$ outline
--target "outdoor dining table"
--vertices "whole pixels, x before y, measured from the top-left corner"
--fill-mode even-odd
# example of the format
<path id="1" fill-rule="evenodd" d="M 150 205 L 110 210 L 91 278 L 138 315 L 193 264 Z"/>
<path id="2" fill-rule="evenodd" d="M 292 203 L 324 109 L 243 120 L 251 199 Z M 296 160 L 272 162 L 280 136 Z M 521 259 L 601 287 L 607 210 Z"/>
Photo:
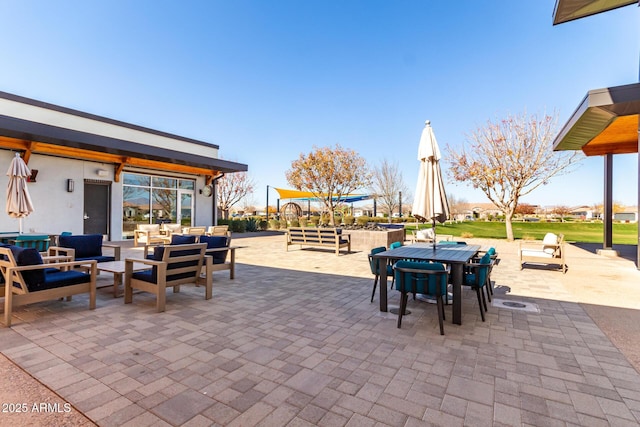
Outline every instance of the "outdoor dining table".
<path id="1" fill-rule="evenodd" d="M 418 243 L 410 245 L 402 246 L 398 248 L 377 253 L 372 257 L 378 260 L 380 276 L 379 296 L 380 304 L 380 312 L 388 312 L 387 293 L 387 271 L 386 266 L 389 261 L 395 261 L 403 259 L 408 259 L 418 261 L 427 261 L 440 262 L 451 266 L 451 282 L 453 286 L 453 324 L 462 325 L 462 285 L 464 277 L 464 264 L 476 255 L 480 249 L 480 245 L 465 245 L 437 244 L 434 249 L 433 243 Z"/>

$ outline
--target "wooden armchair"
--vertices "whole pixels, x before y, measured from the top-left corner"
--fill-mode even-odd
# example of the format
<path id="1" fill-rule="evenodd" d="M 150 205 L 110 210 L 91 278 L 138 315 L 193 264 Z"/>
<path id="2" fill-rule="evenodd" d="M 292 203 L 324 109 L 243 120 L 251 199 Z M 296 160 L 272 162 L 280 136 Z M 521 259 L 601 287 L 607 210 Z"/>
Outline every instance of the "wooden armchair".
<path id="1" fill-rule="evenodd" d="M 231 233 L 229 230 L 229 226 L 227 225 L 217 225 L 215 226 L 210 226 L 207 228 L 206 235 L 209 236 L 224 236 L 231 237 Z"/>
<path id="2" fill-rule="evenodd" d="M 166 288 L 173 287 L 173 293 L 179 293 L 180 285 L 192 283 L 198 285 L 204 281 L 205 289 L 205 300 L 212 299 L 212 256 L 205 256 L 206 244 L 202 243 L 195 244 L 159 246 L 154 248 L 153 259 L 125 259 L 125 272 L 124 281 L 125 287 L 124 304 L 132 303 L 133 288 L 157 295 L 156 306 L 158 312 L 165 312 L 166 298 Z M 150 269 L 133 273 L 133 262 L 149 265 Z M 205 273 L 204 280 L 199 277 L 204 265 Z"/>
<path id="3" fill-rule="evenodd" d="M 200 236 L 199 242 L 207 244 L 206 255 L 212 256 L 212 271 L 230 270 L 230 279 L 234 279 L 235 273 L 235 250 L 238 248 L 230 246 L 231 238 L 226 236 Z"/>
<path id="4" fill-rule="evenodd" d="M 206 231 L 206 227 L 187 227 L 183 228 L 183 234 L 187 235 L 198 236 L 205 235 Z"/>
<path id="5" fill-rule="evenodd" d="M 121 248 L 119 245 L 103 242 L 103 236 L 100 234 L 88 234 L 84 235 L 60 235 L 58 239 L 58 246 L 50 246 L 48 252 L 50 256 L 71 256 L 73 260 L 79 261 L 90 260 L 95 260 L 98 262 L 103 262 L 116 261 L 120 260 L 121 252 Z M 108 254 L 103 253 L 103 249 L 107 249 L 112 253 Z"/>
<path id="6" fill-rule="evenodd" d="M 66 297 L 69 301 L 72 295 L 89 293 L 89 308 L 94 309 L 96 305 L 96 279 L 97 269 L 95 260 L 46 263 L 35 248 L 21 248 L 14 246 L 0 248 L 0 271 L 2 275 L 2 283 L 0 283 L 0 295 L 4 296 L 4 326 L 11 327 L 12 307 L 33 303 L 57 299 Z M 84 273 L 73 268 L 82 267 L 90 272 Z"/>
<path id="7" fill-rule="evenodd" d="M 177 235 L 182 234 L 182 225 L 178 223 L 162 223 L 160 229 L 160 233 L 170 238 L 173 234 Z"/>
<path id="8" fill-rule="evenodd" d="M 139 243 L 146 244 L 146 245 L 155 244 L 166 243 L 170 238 L 167 237 L 167 235 L 163 234 L 160 229 L 160 224 L 138 224 L 136 230 L 134 230 L 134 246 L 138 246 Z"/>

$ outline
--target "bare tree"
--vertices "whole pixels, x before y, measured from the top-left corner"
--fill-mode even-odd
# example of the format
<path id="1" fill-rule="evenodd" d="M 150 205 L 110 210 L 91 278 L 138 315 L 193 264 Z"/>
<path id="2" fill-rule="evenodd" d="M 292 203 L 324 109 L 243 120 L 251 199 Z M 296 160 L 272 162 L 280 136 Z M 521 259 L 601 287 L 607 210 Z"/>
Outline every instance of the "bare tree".
<path id="1" fill-rule="evenodd" d="M 411 196 L 409 190 L 404 181 L 400 167 L 398 162 L 391 162 L 384 158 L 379 165 L 372 170 L 372 184 L 370 189 L 377 199 L 381 206 L 382 210 L 387 212 L 390 217 L 394 211 L 399 208 L 399 196 L 402 191 L 402 199 L 406 206 L 410 204 Z"/>
<path id="2" fill-rule="evenodd" d="M 334 210 L 344 200 L 345 196 L 359 189 L 369 187 L 371 178 L 365 160 L 353 150 L 343 149 L 339 144 L 334 148 L 317 148 L 307 155 L 301 154 L 297 160 L 293 161 L 291 169 L 286 172 L 287 181 L 297 189 L 311 192 L 313 196 L 321 200 L 328 211 L 330 218 L 330 224 L 335 225 Z"/>
<path id="3" fill-rule="evenodd" d="M 546 183 L 553 177 L 569 172 L 572 166 L 581 159 L 579 152 L 570 152 L 556 153 L 552 151 L 552 144 L 557 128 L 557 113 L 553 116 L 545 115 L 539 120 L 536 115 L 529 116 L 525 113 L 518 116 L 509 116 L 505 119 L 494 122 L 488 121 L 486 125 L 477 129 L 467 137 L 468 148 L 464 147 L 458 152 L 449 146 L 448 150 L 453 178 L 457 181 L 466 182 L 483 191 L 490 201 L 504 212 L 507 240 L 513 241 L 512 219 L 520 198 Z"/>
<path id="4" fill-rule="evenodd" d="M 560 216 L 561 222 L 564 222 L 564 217 L 570 214 L 571 213 L 571 209 L 567 206 L 563 205 L 559 205 L 554 207 L 552 212 L 557 215 Z"/>
<path id="5" fill-rule="evenodd" d="M 459 198 L 452 193 L 447 194 L 447 199 L 449 203 L 450 213 L 450 217 L 456 221 L 457 221 L 460 216 L 465 213 L 465 211 L 468 207 L 468 203 L 466 199 L 462 198 Z"/>
<path id="6" fill-rule="evenodd" d="M 253 179 L 245 172 L 238 172 L 234 173 L 226 174 L 223 177 L 217 180 L 217 200 L 219 209 L 221 210 L 225 219 L 228 219 L 230 208 L 240 201 L 246 196 L 253 193 L 255 185 Z"/>

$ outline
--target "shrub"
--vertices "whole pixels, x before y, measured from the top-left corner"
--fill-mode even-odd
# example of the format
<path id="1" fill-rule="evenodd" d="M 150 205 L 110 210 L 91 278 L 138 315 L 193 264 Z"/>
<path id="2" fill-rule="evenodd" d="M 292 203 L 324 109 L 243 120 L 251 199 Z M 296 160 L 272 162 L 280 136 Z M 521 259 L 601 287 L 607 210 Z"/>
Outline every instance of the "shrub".
<path id="1" fill-rule="evenodd" d="M 356 218 L 356 224 L 359 226 L 366 226 L 367 224 L 371 219 L 370 217 L 366 216 L 361 216 Z"/>
<path id="2" fill-rule="evenodd" d="M 282 229 L 286 229 L 288 226 L 287 220 L 285 219 L 281 219 L 279 220 L 280 228 Z"/>
<path id="3" fill-rule="evenodd" d="M 320 221 L 320 217 L 318 216 L 312 216 L 310 220 L 313 225 L 317 227 Z"/>
<path id="4" fill-rule="evenodd" d="M 259 220 L 258 228 L 263 231 L 268 229 L 268 222 L 269 221 L 262 219 Z"/>
<path id="5" fill-rule="evenodd" d="M 307 219 L 307 218 L 302 217 L 300 218 L 299 219 L 299 223 L 301 227 L 307 227 L 308 220 Z"/>
<path id="6" fill-rule="evenodd" d="M 246 231 L 249 232 L 254 232 L 258 231 L 259 222 L 255 217 L 251 217 L 246 220 Z"/>
<path id="7" fill-rule="evenodd" d="M 269 228 L 276 230 L 280 229 L 280 223 L 278 220 L 274 219 L 270 219 L 269 222 Z"/>
<path id="8" fill-rule="evenodd" d="M 462 238 L 472 238 L 474 237 L 473 233 L 467 232 L 462 232 L 461 235 Z"/>
<path id="9" fill-rule="evenodd" d="M 353 216 L 349 215 L 345 216 L 344 215 L 343 222 L 346 225 L 353 225 L 355 220 L 355 219 Z"/>
<path id="10" fill-rule="evenodd" d="M 300 223 L 298 219 L 293 219 L 292 221 L 291 219 L 290 226 L 293 227 L 300 227 Z"/>
<path id="11" fill-rule="evenodd" d="M 233 232 L 242 233 L 246 232 L 246 224 L 247 226 L 246 220 L 233 220 L 230 226 L 230 230 Z"/>

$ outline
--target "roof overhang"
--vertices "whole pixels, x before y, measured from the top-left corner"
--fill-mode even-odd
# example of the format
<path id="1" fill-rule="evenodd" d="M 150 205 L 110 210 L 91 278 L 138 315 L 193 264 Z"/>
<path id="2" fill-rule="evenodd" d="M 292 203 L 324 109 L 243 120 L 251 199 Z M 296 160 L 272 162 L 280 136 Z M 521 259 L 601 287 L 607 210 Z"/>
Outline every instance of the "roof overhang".
<path id="1" fill-rule="evenodd" d="M 247 165 L 218 159 L 218 146 L 208 143 L 86 113 L 6 93 L 0 91 L 0 148 L 25 151 L 27 161 L 31 153 L 36 153 L 112 163 L 121 171 L 124 166 L 133 166 L 205 175 L 209 179 L 221 173 L 230 173 L 248 170 Z"/>
<path id="2" fill-rule="evenodd" d="M 556 0 L 553 16 L 553 25 L 559 24 L 611 10 L 636 3 L 640 4 L 639 0 Z"/>
<path id="3" fill-rule="evenodd" d="M 581 150 L 588 156 L 611 154 L 638 153 L 638 137 L 640 106 L 640 83 L 628 85 L 589 91 L 579 106 L 562 129 L 554 141 L 554 151 L 571 150 Z"/>

